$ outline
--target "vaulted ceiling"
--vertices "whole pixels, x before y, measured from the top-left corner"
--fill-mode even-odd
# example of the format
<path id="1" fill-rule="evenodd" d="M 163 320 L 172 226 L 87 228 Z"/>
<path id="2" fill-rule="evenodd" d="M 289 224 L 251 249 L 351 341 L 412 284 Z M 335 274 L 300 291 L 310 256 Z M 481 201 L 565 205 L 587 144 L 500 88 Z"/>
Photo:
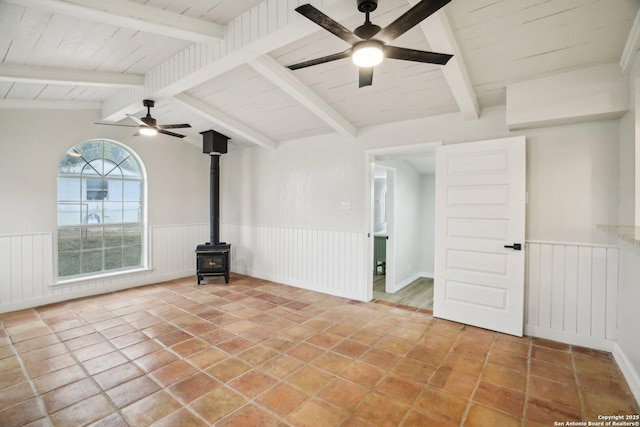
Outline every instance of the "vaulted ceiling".
<path id="1" fill-rule="evenodd" d="M 483 107 L 505 105 L 507 85 L 530 79 L 620 61 L 640 5 L 637 0 L 455 0 L 393 42 L 397 46 L 455 54 L 446 67 L 387 59 L 376 68 L 372 86 L 358 88 L 358 71 L 348 58 L 291 72 L 286 65 L 345 50 L 349 45 L 295 13 L 294 8 L 308 1 L 300 0 L 109 0 L 0 0 L 0 108 L 99 108 L 103 120 L 133 124 L 126 114 L 143 114 L 142 99 L 156 100 L 153 116 L 161 123 L 189 123 L 194 127 L 183 130 L 189 142 L 200 145 L 199 133 L 212 128 L 229 136 L 237 147 L 251 143 L 275 149 L 280 142 L 313 135 L 335 133 L 347 139 L 356 136 L 360 128 L 429 116 L 459 112 L 467 120 L 477 120 Z M 352 30 L 365 20 L 356 7 L 356 0 L 317 0 L 310 3 Z M 419 2 L 415 0 L 379 0 L 379 7 L 371 16 L 373 22 L 383 27 Z"/>

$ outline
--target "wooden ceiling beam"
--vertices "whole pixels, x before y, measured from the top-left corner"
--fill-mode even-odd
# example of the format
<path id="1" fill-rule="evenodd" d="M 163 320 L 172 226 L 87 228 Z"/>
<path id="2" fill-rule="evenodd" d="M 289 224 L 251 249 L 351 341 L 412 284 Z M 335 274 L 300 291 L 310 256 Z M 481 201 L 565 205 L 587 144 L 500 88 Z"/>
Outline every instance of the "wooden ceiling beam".
<path id="1" fill-rule="evenodd" d="M 226 30 L 225 26 L 204 21 L 157 8 L 126 0 L 5 0 L 7 2 L 48 11 L 91 21 L 123 27 L 159 35 L 193 42 L 206 43 L 216 43 L 225 37 Z"/>
<path id="2" fill-rule="evenodd" d="M 240 136 L 248 141 L 263 147 L 271 149 L 276 149 L 276 142 L 247 125 L 235 119 L 207 104 L 185 93 L 181 93 L 173 97 L 173 100 L 178 102 L 181 106 L 194 113 Z"/>
<path id="3" fill-rule="evenodd" d="M 258 72 L 314 114 L 331 127 L 344 136 L 351 138 L 357 136 L 358 130 L 340 114 L 304 84 L 297 79 L 291 72 L 268 55 L 264 55 L 248 61 L 248 65 Z"/>
<path id="4" fill-rule="evenodd" d="M 101 102 L 81 101 L 52 101 L 44 100 L 22 99 L 0 99 L 0 109 L 52 109 L 75 110 L 84 110 L 88 109 L 93 110 L 101 110 Z"/>
<path id="5" fill-rule="evenodd" d="M 626 42 L 620 61 L 620 66 L 623 72 L 625 73 L 629 71 L 633 65 L 637 54 L 637 52 L 640 48 L 640 11 L 638 11 Z"/>
<path id="6" fill-rule="evenodd" d="M 447 53 L 454 55 L 446 65 L 441 67 L 444 76 L 459 107 L 459 108 L 466 120 L 477 120 L 479 117 L 479 108 L 475 92 L 471 83 L 469 75 L 461 52 L 444 9 L 443 8 L 419 24 L 432 50 L 436 52 Z M 407 0 L 412 7 L 419 2 L 418 0 Z"/>
<path id="7" fill-rule="evenodd" d="M 78 86 L 122 88 L 133 87 L 142 87 L 144 84 L 144 76 L 140 75 L 90 71 L 30 66 L 4 63 L 0 65 L 0 81 L 26 83 L 65 85 Z"/>
<path id="8" fill-rule="evenodd" d="M 145 75 L 144 96 L 151 98 L 169 98 L 186 91 L 246 63 L 251 59 L 268 53 L 319 30 L 317 26 L 294 11 L 287 1 L 265 0 L 257 6 L 234 19 L 227 24 L 227 37 L 223 40 L 213 44 L 196 43 L 163 62 Z M 117 121 L 123 118 L 134 106 L 133 101 L 139 90 L 127 87 L 103 103 L 103 119 Z M 337 19 L 342 19 L 357 13 L 351 3 L 340 0 L 316 0 L 312 2 Z"/>

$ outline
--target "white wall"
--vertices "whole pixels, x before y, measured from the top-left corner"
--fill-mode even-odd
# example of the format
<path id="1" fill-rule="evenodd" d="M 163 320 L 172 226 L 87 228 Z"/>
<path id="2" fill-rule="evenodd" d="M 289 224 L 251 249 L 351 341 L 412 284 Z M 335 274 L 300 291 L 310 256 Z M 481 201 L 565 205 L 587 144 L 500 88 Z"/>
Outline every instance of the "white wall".
<path id="1" fill-rule="evenodd" d="M 100 118 L 98 111 L 82 110 L 0 110 L 0 205 L 0 312 L 70 298 L 179 277 L 195 273 L 194 246 L 207 240 L 208 233 L 209 157 L 201 153 L 201 149 L 182 140 L 160 135 L 154 138 L 132 137 L 133 129 L 94 125 Z M 62 288 L 55 287 L 56 232 L 56 178 L 59 159 L 72 146 L 92 138 L 112 139 L 122 143 L 138 154 L 147 171 L 150 262 L 152 270 L 122 277 L 91 280 Z"/>
<path id="2" fill-rule="evenodd" d="M 335 137 L 313 138 L 301 142 L 297 141 L 281 143 L 276 151 L 259 148 L 234 151 L 227 154 L 221 159 L 221 191 L 225 199 L 221 213 L 224 222 L 231 224 L 255 224 L 286 227 L 337 230 L 365 230 L 362 225 L 365 196 L 362 185 L 364 174 L 363 147 L 360 141 Z"/>
<path id="3" fill-rule="evenodd" d="M 640 310 L 638 310 L 638 304 L 640 300 L 640 246 L 631 244 L 624 241 L 619 241 L 619 274 L 618 309 L 617 342 L 614 354 L 638 402 L 640 402 L 640 341 L 638 337 L 638 328 L 640 324 Z"/>
<path id="4" fill-rule="evenodd" d="M 368 149 L 441 141 L 446 144 L 521 135 L 527 136 L 527 185 L 529 196 L 527 215 L 527 239 L 587 243 L 609 243 L 608 237 L 595 229 L 596 224 L 616 223 L 618 200 L 618 153 L 619 121 L 615 120 L 516 132 L 509 132 L 505 125 L 505 108 L 498 107 L 484 109 L 481 120 L 469 122 L 454 114 L 365 129 L 353 140 L 327 135 L 282 143 L 276 151 L 255 148 L 229 153 L 223 160 L 223 192 L 228 195 L 222 214 L 224 222 L 310 228 L 367 231 L 364 212 L 365 194 L 365 170 L 364 151 Z M 343 201 L 350 202 L 350 210 L 340 210 Z"/>
<path id="5" fill-rule="evenodd" d="M 112 139 L 122 143 L 138 154 L 146 168 L 148 183 L 148 219 L 150 225 L 194 223 L 208 222 L 208 195 L 209 157 L 201 153 L 201 149 L 176 138 L 159 135 L 153 138 L 133 137 L 134 129 L 94 125 L 100 118 L 99 112 L 91 110 L 13 110 L 1 109 L 0 114 L 0 147 L 3 154 L 0 158 L 0 198 L 4 207 L 10 205 L 11 209 L 0 209 L 0 235 L 48 231 L 56 231 L 56 178 L 58 163 L 62 155 L 71 147 L 86 140 L 96 138 Z"/>
<path id="6" fill-rule="evenodd" d="M 618 200 L 618 156 L 619 120 L 613 120 L 524 131 L 510 132 L 505 126 L 505 107 L 483 109 L 481 120 L 467 122 L 458 114 L 453 114 L 363 129 L 357 138 L 347 139 L 334 135 L 317 136 L 280 144 L 276 151 L 255 148 L 229 153 L 223 160 L 223 223 L 237 227 L 278 227 L 289 230 L 295 235 L 301 231 L 353 232 L 366 237 L 369 227 L 364 205 L 369 202 L 366 150 L 441 141 L 446 144 L 521 135 L 527 136 L 527 185 L 529 196 L 527 211 L 527 240 L 567 243 L 610 244 L 610 237 L 596 229 L 596 224 L 616 223 Z M 267 256 L 252 248 L 236 246 L 236 262 L 240 265 L 251 265 L 243 260 L 249 253 L 253 263 Z M 362 300 L 369 298 L 369 285 L 364 275 L 362 281 L 348 294 Z M 303 281 L 306 288 L 330 289 L 325 285 L 314 284 L 313 279 Z M 286 283 L 297 283 L 285 274 L 278 277 Z M 360 263 L 359 253 L 345 263 Z M 309 245 L 320 247 L 312 236 Z M 368 265 L 363 261 L 362 267 L 365 272 Z M 351 209 L 343 209 L 345 202 Z M 252 274 L 251 268 L 242 270 Z"/>
<path id="7" fill-rule="evenodd" d="M 435 250 L 435 175 L 421 175 L 421 200 L 422 204 L 421 209 L 421 259 L 420 266 L 421 274 L 427 277 L 433 278 Z"/>
<path id="8" fill-rule="evenodd" d="M 618 297 L 619 313 L 617 327 L 618 336 L 614 354 L 638 402 L 640 403 L 640 340 L 638 340 L 638 327 L 640 323 L 640 312 L 637 307 L 640 300 L 640 250 L 637 239 L 633 245 L 623 240 L 618 240 L 619 254 L 619 282 Z M 640 56 L 636 56 L 632 69 L 629 73 L 629 81 L 631 97 L 631 110 L 620 122 L 621 133 L 619 159 L 620 172 L 619 176 L 620 194 L 620 207 L 619 224 L 623 225 L 640 227 L 640 91 Z"/>
<path id="9" fill-rule="evenodd" d="M 255 148 L 230 152 L 222 158 L 223 222 L 227 224 L 272 226 L 305 229 L 364 232 L 369 230 L 363 210 L 368 199 L 365 193 L 365 149 L 438 141 L 453 143 L 524 134 L 528 141 L 528 186 L 527 239 L 591 243 L 608 243 L 607 236 L 595 230 L 595 224 L 617 223 L 618 189 L 618 139 L 620 135 L 619 120 L 509 133 L 505 123 L 505 108 L 484 109 L 481 120 L 468 122 L 454 114 L 364 129 L 355 140 L 329 135 L 282 143 L 276 151 Z M 152 140 L 131 137 L 130 129 L 93 125 L 100 115 L 93 111 L 2 110 L 0 116 L 2 155 L 0 159 L 0 194 L 4 205 L 9 203 L 13 208 L 0 210 L 0 235 L 54 232 L 56 228 L 55 201 L 55 178 L 58 159 L 67 148 L 87 139 L 101 137 L 117 140 L 132 148 L 142 158 L 148 172 L 149 224 L 155 225 L 207 223 L 208 219 L 208 158 L 196 147 L 174 138 L 158 137 Z M 167 166 L 166 158 L 172 159 L 171 167 Z"/>
<path id="10" fill-rule="evenodd" d="M 616 223 L 618 216 L 618 150 L 619 128 L 618 120 L 532 130 L 526 132 L 527 140 L 527 188 L 528 194 L 526 240 L 586 243 L 610 243 L 610 237 L 596 229 L 596 225 Z"/>
<path id="11" fill-rule="evenodd" d="M 619 191 L 618 224 L 634 224 L 635 218 L 635 115 L 635 111 L 630 111 L 625 116 L 620 119 L 620 140 L 618 161 L 619 169 Z"/>

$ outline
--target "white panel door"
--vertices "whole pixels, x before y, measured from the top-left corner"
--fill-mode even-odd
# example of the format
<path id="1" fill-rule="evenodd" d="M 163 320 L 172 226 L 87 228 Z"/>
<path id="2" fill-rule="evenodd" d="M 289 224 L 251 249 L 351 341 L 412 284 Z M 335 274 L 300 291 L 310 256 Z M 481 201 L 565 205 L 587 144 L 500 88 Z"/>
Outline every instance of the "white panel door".
<path id="1" fill-rule="evenodd" d="M 525 204 L 525 137 L 510 138 L 440 146 L 436 148 L 436 190 L 434 316 L 518 336 L 523 335 Z M 520 244 L 521 250 L 505 247 Z"/>

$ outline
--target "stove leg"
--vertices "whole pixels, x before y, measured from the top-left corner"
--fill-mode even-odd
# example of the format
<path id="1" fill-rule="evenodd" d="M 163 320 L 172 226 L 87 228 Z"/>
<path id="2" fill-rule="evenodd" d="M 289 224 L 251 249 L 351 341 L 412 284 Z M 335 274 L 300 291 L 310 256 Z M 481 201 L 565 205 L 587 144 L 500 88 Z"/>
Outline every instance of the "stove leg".
<path id="1" fill-rule="evenodd" d="M 199 285 L 201 284 L 201 280 L 202 278 L 199 274 L 197 277 L 197 284 Z"/>
<path id="2" fill-rule="evenodd" d="M 228 273 L 226 274 L 225 275 L 225 283 L 228 284 L 229 282 L 229 278 L 230 278 Z"/>

